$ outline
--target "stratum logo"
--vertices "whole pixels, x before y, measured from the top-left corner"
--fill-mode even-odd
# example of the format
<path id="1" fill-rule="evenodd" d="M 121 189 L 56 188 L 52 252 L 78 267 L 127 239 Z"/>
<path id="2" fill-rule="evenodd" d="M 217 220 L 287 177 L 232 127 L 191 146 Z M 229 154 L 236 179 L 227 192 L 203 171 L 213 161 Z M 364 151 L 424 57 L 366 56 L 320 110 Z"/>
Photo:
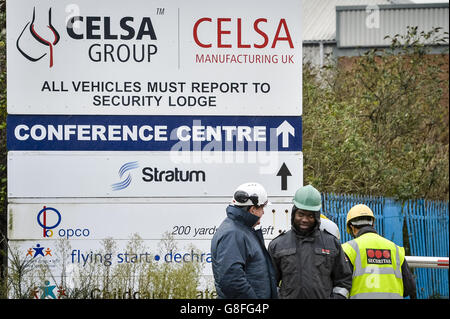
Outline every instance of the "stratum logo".
<path id="1" fill-rule="evenodd" d="M 16 46 L 18 50 L 24 57 L 30 61 L 35 62 L 39 61 L 47 55 L 47 53 L 42 54 L 34 52 L 25 52 L 31 49 L 24 49 L 24 35 L 29 32 L 34 40 L 43 45 L 48 47 L 49 61 L 49 67 L 52 68 L 53 66 L 53 54 L 54 46 L 60 41 L 60 36 L 57 30 L 53 27 L 52 22 L 52 10 L 50 7 L 48 14 L 48 21 L 47 28 L 51 31 L 45 36 L 37 32 L 35 26 L 36 14 L 34 7 L 32 16 L 31 21 L 27 22 L 19 36 L 16 42 Z M 45 37 L 48 35 L 47 40 Z"/>
<path id="2" fill-rule="evenodd" d="M 122 181 L 115 183 L 111 185 L 113 191 L 116 191 L 124 189 L 129 186 L 132 180 L 131 173 L 129 173 L 130 171 L 139 167 L 137 160 L 132 162 L 128 162 L 121 166 L 118 172 L 119 177 Z"/>

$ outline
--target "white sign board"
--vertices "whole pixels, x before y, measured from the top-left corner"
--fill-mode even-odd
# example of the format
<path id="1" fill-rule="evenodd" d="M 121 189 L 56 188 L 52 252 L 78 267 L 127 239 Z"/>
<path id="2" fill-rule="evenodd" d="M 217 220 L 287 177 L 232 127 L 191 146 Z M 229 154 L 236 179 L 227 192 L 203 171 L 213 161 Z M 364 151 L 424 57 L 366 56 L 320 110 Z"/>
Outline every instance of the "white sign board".
<path id="1" fill-rule="evenodd" d="M 293 117 L 279 116 L 154 116 L 137 115 L 133 116 L 108 115 L 100 116 L 76 115 L 9 115 L 7 119 L 7 147 L 9 151 L 17 150 L 62 151 L 202 151 L 210 152 L 225 151 L 302 151 L 302 118 L 298 116 Z"/>
<path id="2" fill-rule="evenodd" d="M 300 1 L 283 1 L 282 5 L 268 0 L 246 0 L 244 6 L 241 0 L 220 1 L 216 0 L 176 0 L 166 1 L 132 0 L 128 1 L 92 0 L 7 0 L 8 114 L 44 114 L 197 115 L 301 115 L 301 72 L 302 54 Z"/>
<path id="3" fill-rule="evenodd" d="M 173 262 L 177 263 L 188 262 L 199 262 L 211 264 L 210 244 L 210 240 L 199 240 L 195 241 L 179 240 L 175 243 L 165 240 L 143 240 L 143 244 L 139 252 L 134 249 L 130 249 L 129 245 L 132 241 L 132 236 L 123 240 L 110 239 L 116 244 L 112 248 L 105 247 L 105 240 L 71 240 L 67 241 L 57 240 L 37 240 L 13 241 L 15 247 L 20 247 L 18 253 L 22 260 L 29 256 L 32 259 L 41 258 L 48 263 L 53 259 L 51 263 L 56 268 L 60 268 L 65 261 L 66 265 L 72 264 L 83 267 L 98 263 L 102 266 L 110 266 L 125 263 L 136 263 L 164 262 L 168 263 Z M 68 259 L 59 258 L 64 251 Z M 99 252 L 103 252 L 103 256 L 96 256 Z M 211 272 L 210 267 L 206 272 Z M 165 242 L 172 245 L 164 245 Z M 139 256 L 131 256 L 136 253 Z"/>
<path id="4" fill-rule="evenodd" d="M 302 152 L 128 152 L 34 152 L 14 151 L 8 153 L 8 176 L 15 177 L 8 179 L 8 198 L 42 198 L 63 197 L 68 198 L 91 197 L 97 198 L 138 197 L 200 197 L 223 196 L 230 197 L 238 185 L 251 181 L 262 183 L 270 196 L 292 196 L 303 180 Z"/>
<path id="5" fill-rule="evenodd" d="M 9 239 L 16 240 L 32 239 L 41 241 L 58 239 L 83 240 L 87 239 L 100 240 L 108 238 L 112 236 L 116 239 L 125 240 L 135 233 L 144 239 L 162 239 L 166 233 L 172 235 L 175 240 L 211 240 L 217 229 L 226 216 L 227 202 L 202 204 L 190 203 L 157 204 L 153 203 L 79 203 L 75 204 L 61 203 L 29 204 L 9 204 L 8 209 L 8 233 Z M 285 230 L 290 229 L 291 203 L 274 203 L 265 208 L 265 213 L 261 219 L 261 227 L 265 239 L 272 239 Z"/>
<path id="6" fill-rule="evenodd" d="M 93 266 L 110 267 L 134 264 L 199 262 L 204 265 L 203 276 L 212 277 L 210 246 L 212 237 L 226 215 L 225 209 L 236 187 L 245 182 L 259 182 L 265 187 L 274 204 L 266 208 L 261 224 L 266 243 L 290 226 L 291 198 L 303 181 L 302 134 L 302 71 L 301 0 L 286 0 L 281 4 L 268 0 L 164 0 L 39 0 L 7 0 L 8 135 L 8 244 L 36 266 L 50 265 L 55 278 L 65 270 L 69 284 L 77 271 L 88 271 Z M 41 292 L 33 291 L 37 297 L 53 298 L 55 285 L 44 278 Z M 140 253 L 130 251 L 128 241 L 133 234 L 144 238 Z M 101 250 L 106 239 L 112 239 L 118 243 L 114 251 Z M 177 248 L 160 245 L 166 234 L 172 235 Z M 65 255 L 59 250 L 65 245 Z"/>
<path id="7" fill-rule="evenodd" d="M 214 287 L 211 263 L 210 240 L 185 241 L 180 240 L 175 243 L 165 240 L 143 240 L 139 242 L 131 239 L 125 240 L 117 240 L 109 241 L 110 246 L 105 244 L 104 240 L 71 240 L 67 241 L 57 240 L 37 241 L 39 240 L 10 241 L 11 250 L 15 252 L 15 257 L 26 263 L 27 267 L 22 289 L 26 289 L 31 299 L 63 299 L 69 297 L 72 289 L 89 289 L 87 298 L 95 299 L 99 298 L 112 299 L 143 299 L 162 298 L 157 295 L 161 291 L 152 291 L 148 285 L 139 286 L 139 281 L 132 280 L 120 287 L 108 288 L 103 286 L 103 277 L 108 273 L 111 278 L 115 271 L 123 272 L 125 268 L 133 267 L 133 275 L 148 278 L 148 266 L 161 269 L 161 266 L 178 267 L 185 263 L 194 263 L 200 265 L 200 284 L 197 288 L 198 298 L 214 298 Z M 9 258 L 9 266 L 13 267 L 12 258 Z M 122 288 L 119 296 L 118 288 Z M 126 292 L 130 294 L 126 296 L 122 294 Z M 116 284 L 121 281 L 115 280 Z M 89 282 L 85 281 L 89 277 Z"/>

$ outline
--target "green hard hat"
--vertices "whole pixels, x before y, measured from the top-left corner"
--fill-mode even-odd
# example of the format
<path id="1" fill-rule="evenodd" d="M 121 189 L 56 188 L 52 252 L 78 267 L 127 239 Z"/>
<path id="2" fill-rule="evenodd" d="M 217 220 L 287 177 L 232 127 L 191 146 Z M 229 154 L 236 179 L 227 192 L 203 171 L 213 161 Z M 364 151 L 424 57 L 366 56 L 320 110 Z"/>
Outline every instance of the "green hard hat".
<path id="1" fill-rule="evenodd" d="M 297 190 L 294 196 L 293 202 L 296 207 L 300 209 L 311 211 L 319 211 L 321 208 L 321 197 L 320 192 L 311 185 L 307 185 L 302 187 Z"/>

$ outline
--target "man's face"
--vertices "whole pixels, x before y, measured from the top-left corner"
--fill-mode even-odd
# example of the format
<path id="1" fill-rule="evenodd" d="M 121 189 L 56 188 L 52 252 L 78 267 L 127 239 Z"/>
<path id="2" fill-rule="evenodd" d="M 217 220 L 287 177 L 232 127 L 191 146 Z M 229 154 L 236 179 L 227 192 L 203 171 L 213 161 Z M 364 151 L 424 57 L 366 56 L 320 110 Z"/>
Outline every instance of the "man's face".
<path id="1" fill-rule="evenodd" d="M 254 227 L 260 224 L 260 220 L 264 213 L 264 206 L 258 206 L 260 207 L 254 206 L 252 206 L 249 210 L 250 213 L 258 217 L 260 217 L 259 218 L 257 222 L 253 227 Z"/>
<path id="2" fill-rule="evenodd" d="M 298 229 L 302 231 L 306 231 L 310 230 L 314 226 L 316 221 L 315 218 L 315 212 L 298 209 L 297 209 L 295 213 L 293 222 L 297 228 Z"/>

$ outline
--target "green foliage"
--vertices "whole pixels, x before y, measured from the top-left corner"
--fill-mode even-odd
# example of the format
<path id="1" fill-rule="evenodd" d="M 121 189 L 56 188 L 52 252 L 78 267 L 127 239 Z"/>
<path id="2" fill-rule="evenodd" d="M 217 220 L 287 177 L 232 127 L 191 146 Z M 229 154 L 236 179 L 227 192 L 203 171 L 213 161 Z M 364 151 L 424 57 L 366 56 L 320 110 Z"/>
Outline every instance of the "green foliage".
<path id="1" fill-rule="evenodd" d="M 0 159 L 0 186 L 1 184 L 0 193 L 0 208 L 4 208 L 3 206 L 6 201 L 6 132 L 6 95 L 6 21 L 5 4 L 4 0 L 0 2 Z"/>
<path id="2" fill-rule="evenodd" d="M 6 267 L 5 265 L 6 261 L 5 250 L 6 244 L 1 235 L 6 233 L 6 218 L 7 196 L 7 188 L 6 151 L 6 73 L 6 10 L 6 4 L 5 0 L 0 0 L 0 299 L 2 296 L 1 291 L 3 290 Z"/>
<path id="3" fill-rule="evenodd" d="M 386 196 L 401 199 L 413 198 L 448 199 L 448 139 L 448 55 L 430 55 L 424 42 L 436 44 L 449 39 L 436 36 L 438 28 L 426 33 L 418 33 L 416 28 L 409 28 L 406 36 L 393 36 L 391 47 L 385 50 L 372 50 L 353 60 L 349 68 L 338 62 L 319 71 L 308 65 L 304 66 L 303 83 L 304 127 L 304 169 L 305 183 L 312 183 L 323 192 L 351 193 Z"/>

